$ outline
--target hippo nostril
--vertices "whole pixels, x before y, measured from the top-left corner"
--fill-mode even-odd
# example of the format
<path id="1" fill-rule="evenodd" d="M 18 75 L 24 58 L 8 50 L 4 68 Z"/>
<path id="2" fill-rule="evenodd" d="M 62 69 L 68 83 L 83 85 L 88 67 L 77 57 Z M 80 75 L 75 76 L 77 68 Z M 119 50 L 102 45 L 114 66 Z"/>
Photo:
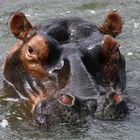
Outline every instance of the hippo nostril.
<path id="1" fill-rule="evenodd" d="M 119 94 L 115 92 L 111 92 L 107 94 L 106 98 L 110 100 L 112 102 L 116 104 L 118 104 L 123 101 L 123 99 L 122 95 Z"/>
<path id="2" fill-rule="evenodd" d="M 63 105 L 66 106 L 73 106 L 75 102 L 75 97 L 69 94 L 66 94 L 62 95 L 60 98 L 59 96 L 58 102 Z"/>

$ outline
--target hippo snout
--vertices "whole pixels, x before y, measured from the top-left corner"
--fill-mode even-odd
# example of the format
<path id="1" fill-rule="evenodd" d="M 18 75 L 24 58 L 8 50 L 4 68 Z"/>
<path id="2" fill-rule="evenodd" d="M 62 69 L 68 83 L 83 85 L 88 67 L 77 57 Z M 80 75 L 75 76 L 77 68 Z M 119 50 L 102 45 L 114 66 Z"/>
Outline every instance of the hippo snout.
<path id="1" fill-rule="evenodd" d="M 81 119 L 82 121 L 86 120 L 87 116 L 89 116 L 93 118 L 107 120 L 121 119 L 125 117 L 128 112 L 128 107 L 126 102 L 125 99 L 120 99 L 122 100 L 117 99 L 118 98 L 122 98 L 121 96 L 116 93 L 106 93 L 103 95 L 98 95 L 91 98 L 79 98 L 72 96 L 69 94 L 60 95 L 60 97 L 58 98 L 53 98 L 51 101 L 45 100 L 40 101 L 36 106 L 33 113 L 34 119 L 39 125 L 42 125 L 48 127 L 55 125 L 59 123 L 66 123 L 75 124 L 80 122 Z M 116 103 L 116 99 L 119 101 L 117 102 Z"/>

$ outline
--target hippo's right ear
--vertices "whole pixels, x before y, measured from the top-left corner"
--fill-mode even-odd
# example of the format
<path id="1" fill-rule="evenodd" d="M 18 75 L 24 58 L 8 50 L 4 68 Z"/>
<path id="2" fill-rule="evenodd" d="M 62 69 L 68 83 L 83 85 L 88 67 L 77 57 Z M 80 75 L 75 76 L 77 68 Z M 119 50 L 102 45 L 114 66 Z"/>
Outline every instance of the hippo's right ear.
<path id="1" fill-rule="evenodd" d="M 11 32 L 15 37 L 24 41 L 26 37 L 26 36 L 30 29 L 32 29 L 32 25 L 30 23 L 27 19 L 24 13 L 20 12 L 15 12 L 11 13 L 8 19 L 8 27 Z"/>

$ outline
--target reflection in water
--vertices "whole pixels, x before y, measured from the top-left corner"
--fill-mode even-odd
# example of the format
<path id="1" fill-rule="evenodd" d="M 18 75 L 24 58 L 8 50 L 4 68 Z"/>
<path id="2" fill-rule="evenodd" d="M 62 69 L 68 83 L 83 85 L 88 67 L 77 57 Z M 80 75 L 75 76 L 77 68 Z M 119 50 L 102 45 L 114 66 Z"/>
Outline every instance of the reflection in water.
<path id="1" fill-rule="evenodd" d="M 14 140 L 23 139 L 64 139 L 83 139 L 87 140 L 92 139 L 98 139 L 117 140 L 121 139 L 125 140 L 130 139 L 139 139 L 140 133 L 139 134 L 140 128 L 140 106 L 139 102 L 140 96 L 140 61 L 139 63 L 140 57 L 140 45 L 139 47 L 140 41 L 139 37 L 140 33 L 140 20 L 139 16 L 140 10 L 140 2 L 137 0 L 124 0 L 126 1 L 118 0 L 119 1 L 113 0 L 94 0 L 79 0 L 75 1 L 63 0 L 43 0 L 39 1 L 35 0 L 29 0 L 25 2 L 22 0 L 11 0 L 13 1 L 5 0 L 6 1 L 0 0 L 1 3 L 0 8 L 0 71 L 0 125 L 4 120 L 7 121 L 7 126 L 4 128 L 1 124 L 0 127 L 0 139 L 16 139 Z M 127 93 L 132 99 L 135 103 L 136 107 L 136 110 L 132 111 L 128 117 L 124 120 L 120 121 L 101 121 L 93 120 L 89 118 L 88 124 L 79 126 L 66 127 L 63 123 L 59 126 L 55 126 L 50 130 L 43 129 L 38 127 L 32 120 L 28 101 L 20 100 L 11 87 L 7 87 L 3 82 L 4 78 L 2 73 L 3 69 L 3 62 L 7 52 L 16 40 L 9 32 L 7 26 L 7 19 L 10 13 L 17 10 L 24 12 L 28 17 L 32 23 L 36 24 L 53 17 L 60 16 L 78 16 L 95 23 L 102 23 L 105 12 L 110 9 L 118 9 L 124 18 L 125 22 L 122 34 L 117 38 L 122 45 L 121 51 L 125 55 L 127 63 Z"/>

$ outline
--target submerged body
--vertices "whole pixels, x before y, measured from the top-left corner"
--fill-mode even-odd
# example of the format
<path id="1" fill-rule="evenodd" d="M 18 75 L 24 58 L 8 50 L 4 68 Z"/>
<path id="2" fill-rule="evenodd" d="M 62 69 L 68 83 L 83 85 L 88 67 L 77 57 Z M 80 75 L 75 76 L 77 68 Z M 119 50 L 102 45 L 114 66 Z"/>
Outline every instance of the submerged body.
<path id="1" fill-rule="evenodd" d="M 32 26 L 23 13 L 13 13 L 10 17 L 8 22 L 10 31 L 20 40 L 10 52 L 6 60 L 5 65 L 4 73 L 6 80 L 13 84 L 17 90 L 24 96 L 31 100 L 33 108 L 33 114 L 35 119 L 39 124 L 44 125 L 61 122 L 70 122 L 74 120 L 79 119 L 83 116 L 91 115 L 93 118 L 106 119 L 114 119 L 127 114 L 128 110 L 127 104 L 120 94 L 125 89 L 125 60 L 119 50 L 119 43 L 112 37 L 116 37 L 121 32 L 122 24 L 120 18 L 116 12 L 112 11 L 114 15 L 119 17 L 119 22 L 118 26 L 114 26 L 113 25 L 111 31 L 106 29 L 110 24 L 105 24 L 99 27 L 79 18 L 56 19 L 45 25 Z M 107 16 L 112 25 L 114 21 Z M 116 25 L 116 19 L 114 24 Z"/>

